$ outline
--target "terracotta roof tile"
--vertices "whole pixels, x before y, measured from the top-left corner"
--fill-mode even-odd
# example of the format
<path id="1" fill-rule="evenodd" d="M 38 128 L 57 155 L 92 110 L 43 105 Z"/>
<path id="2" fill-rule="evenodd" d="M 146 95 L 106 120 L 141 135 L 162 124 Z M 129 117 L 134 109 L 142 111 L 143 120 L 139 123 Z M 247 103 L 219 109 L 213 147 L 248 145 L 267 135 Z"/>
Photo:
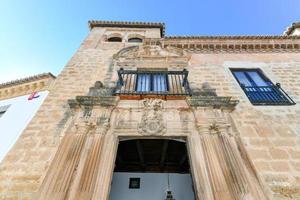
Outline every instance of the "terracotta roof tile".
<path id="1" fill-rule="evenodd" d="M 1 83 L 0 85 L 0 89 L 7 87 L 13 86 L 14 85 L 21 84 L 37 80 L 50 77 L 55 78 L 56 78 L 53 74 L 49 72 L 50 73 L 44 73 L 28 77 L 24 78 L 11 81 L 5 83 Z"/>

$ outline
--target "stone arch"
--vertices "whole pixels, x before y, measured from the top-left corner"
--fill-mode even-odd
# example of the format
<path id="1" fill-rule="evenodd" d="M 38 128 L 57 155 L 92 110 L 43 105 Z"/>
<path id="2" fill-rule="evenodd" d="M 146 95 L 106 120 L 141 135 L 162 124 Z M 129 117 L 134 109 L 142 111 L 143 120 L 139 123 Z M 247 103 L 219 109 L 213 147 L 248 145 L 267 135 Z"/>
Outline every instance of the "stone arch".
<path id="1" fill-rule="evenodd" d="M 139 34 L 129 34 L 127 37 L 127 42 L 143 42 L 143 41 L 145 37 L 143 35 Z M 139 40 L 141 41 L 138 41 Z"/>
<path id="2" fill-rule="evenodd" d="M 108 41 L 112 40 L 110 41 L 113 41 L 113 39 L 117 39 L 117 37 L 120 41 L 121 43 L 123 40 L 123 35 L 120 33 L 112 33 L 104 36 L 104 40 L 108 42 Z"/>

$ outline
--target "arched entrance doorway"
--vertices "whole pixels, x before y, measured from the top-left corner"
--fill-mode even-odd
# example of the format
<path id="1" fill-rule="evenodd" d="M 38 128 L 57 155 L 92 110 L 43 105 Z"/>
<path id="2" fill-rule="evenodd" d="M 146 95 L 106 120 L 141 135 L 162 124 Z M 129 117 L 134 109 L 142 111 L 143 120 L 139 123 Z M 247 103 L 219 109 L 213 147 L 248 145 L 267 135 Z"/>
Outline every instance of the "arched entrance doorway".
<path id="1" fill-rule="evenodd" d="M 193 189 L 193 183 L 190 171 L 190 167 L 186 144 L 184 141 L 164 139 L 133 139 L 131 140 L 126 140 L 119 143 L 111 189 L 110 200 L 117 200 L 121 199 L 126 200 L 157 200 L 170 199 L 191 200 L 195 199 Z"/>

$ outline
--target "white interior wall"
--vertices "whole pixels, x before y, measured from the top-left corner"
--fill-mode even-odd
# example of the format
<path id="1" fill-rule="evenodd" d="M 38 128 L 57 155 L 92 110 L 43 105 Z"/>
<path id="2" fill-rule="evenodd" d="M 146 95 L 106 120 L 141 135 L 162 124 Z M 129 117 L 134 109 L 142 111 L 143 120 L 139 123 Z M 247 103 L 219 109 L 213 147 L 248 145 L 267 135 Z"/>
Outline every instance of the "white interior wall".
<path id="1" fill-rule="evenodd" d="M 32 100 L 27 100 L 30 95 L 26 95 L 14 98 L 3 100 L 0 101 L 0 107 L 10 105 L 10 106 L 4 114 L 0 119 L 0 163 L 7 153 L 9 151 L 35 114 L 48 94 L 48 91 L 38 92 L 39 97 Z"/>
<path id="2" fill-rule="evenodd" d="M 112 186 L 111 187 L 110 200 L 163 200 L 166 198 L 167 184 L 167 173 L 131 173 L 115 172 L 113 176 Z M 170 173 L 169 176 L 170 184 L 170 188 L 172 192 L 174 199 L 179 200 L 195 200 L 193 190 L 192 179 L 190 174 L 182 174 Z M 140 189 L 129 189 L 129 178 L 140 178 Z"/>

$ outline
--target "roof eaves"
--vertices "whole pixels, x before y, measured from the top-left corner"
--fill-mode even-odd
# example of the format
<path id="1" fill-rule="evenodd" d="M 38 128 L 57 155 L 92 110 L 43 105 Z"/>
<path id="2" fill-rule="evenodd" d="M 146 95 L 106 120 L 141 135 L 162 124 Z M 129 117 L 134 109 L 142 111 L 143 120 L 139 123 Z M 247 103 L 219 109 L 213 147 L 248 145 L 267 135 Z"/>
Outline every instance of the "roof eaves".
<path id="1" fill-rule="evenodd" d="M 296 36 L 280 35 L 256 35 L 258 36 L 252 35 L 243 35 L 239 36 L 165 36 L 164 39 L 300 39 L 300 36 Z"/>
<path id="2" fill-rule="evenodd" d="M 129 28 L 160 28 L 162 38 L 165 34 L 165 25 L 164 23 L 156 22 L 137 22 L 119 21 L 110 21 L 94 20 L 90 20 L 88 23 L 90 30 L 94 28 L 95 27 L 119 27 L 124 28 L 122 27 Z"/>
<path id="3" fill-rule="evenodd" d="M 19 84 L 27 83 L 33 81 L 39 80 L 41 79 L 50 77 L 54 79 L 57 77 L 52 74 L 53 73 L 47 72 L 49 73 L 44 73 L 32 76 L 31 76 L 24 78 L 11 81 L 3 83 L 0 84 L 0 89 L 11 86 Z"/>

